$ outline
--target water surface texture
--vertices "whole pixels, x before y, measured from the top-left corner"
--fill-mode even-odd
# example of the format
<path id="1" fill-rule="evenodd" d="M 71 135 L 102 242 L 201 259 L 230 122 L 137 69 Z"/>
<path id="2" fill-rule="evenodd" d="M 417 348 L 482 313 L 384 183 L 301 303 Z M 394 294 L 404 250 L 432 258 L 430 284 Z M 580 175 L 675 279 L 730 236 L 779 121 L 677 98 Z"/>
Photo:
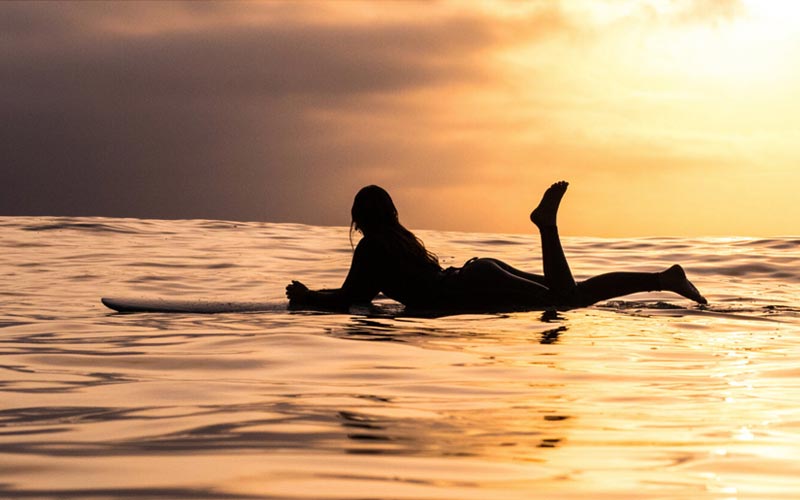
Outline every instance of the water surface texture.
<path id="1" fill-rule="evenodd" d="M 212 221 L 162 221 L 129 219 L 0 217 L 0 498 L 349 499 L 454 499 L 798 498 L 800 482 L 800 238 L 631 239 L 564 238 L 567 254 L 578 279 L 610 270 L 658 270 L 679 261 L 711 303 L 703 309 L 670 294 L 642 294 L 552 316 L 541 311 L 428 318 L 405 317 L 387 300 L 377 314 L 365 309 L 337 315 L 282 310 L 284 286 L 292 278 L 316 287 L 340 285 L 352 255 L 346 228 Z M 420 231 L 420 235 L 446 265 L 459 265 L 471 256 L 493 256 L 530 271 L 541 270 L 537 236 Z M 114 313 L 100 304 L 100 296 L 152 297 L 275 301 L 275 312 L 214 315 Z"/>

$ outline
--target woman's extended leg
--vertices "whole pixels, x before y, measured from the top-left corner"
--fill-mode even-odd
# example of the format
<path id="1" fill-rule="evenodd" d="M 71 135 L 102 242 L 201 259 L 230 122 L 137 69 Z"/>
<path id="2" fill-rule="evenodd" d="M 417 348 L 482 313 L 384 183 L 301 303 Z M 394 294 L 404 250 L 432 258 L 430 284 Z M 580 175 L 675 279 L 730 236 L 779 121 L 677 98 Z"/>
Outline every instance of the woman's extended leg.
<path id="1" fill-rule="evenodd" d="M 652 273 L 640 272 L 613 272 L 596 276 L 577 284 L 570 296 L 558 295 L 554 296 L 547 287 L 535 281 L 527 279 L 506 270 L 509 266 L 501 261 L 486 258 L 478 259 L 464 267 L 460 272 L 463 298 L 475 301 L 472 305 L 489 306 L 522 304 L 553 305 L 572 307 L 584 307 L 602 301 L 638 292 L 659 291 L 670 291 L 702 304 L 707 304 L 706 300 L 687 278 L 681 266 L 675 265 L 664 271 Z"/>
<path id="2" fill-rule="evenodd" d="M 707 301 L 687 278 L 682 267 L 678 265 L 674 265 L 663 272 L 650 273 L 638 272 L 614 272 L 600 275 L 589 279 L 578 284 L 575 296 L 576 305 L 587 306 L 597 302 L 638 292 L 655 291 L 670 291 L 705 305 Z"/>

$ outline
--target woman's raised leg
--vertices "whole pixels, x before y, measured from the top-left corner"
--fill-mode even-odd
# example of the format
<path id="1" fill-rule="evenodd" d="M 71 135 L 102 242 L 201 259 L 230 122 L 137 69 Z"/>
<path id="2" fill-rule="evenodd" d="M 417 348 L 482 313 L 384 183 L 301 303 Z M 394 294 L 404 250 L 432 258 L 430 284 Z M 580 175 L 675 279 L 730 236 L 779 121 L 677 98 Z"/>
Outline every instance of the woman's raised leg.
<path id="1" fill-rule="evenodd" d="M 556 221 L 560 202 L 568 186 L 567 181 L 559 181 L 550 186 L 546 191 L 538 206 L 533 211 L 530 216 L 531 221 L 538 227 L 541 238 L 542 255 L 544 274 L 547 285 L 555 295 L 564 297 L 574 293 L 576 285 L 561 244 Z"/>

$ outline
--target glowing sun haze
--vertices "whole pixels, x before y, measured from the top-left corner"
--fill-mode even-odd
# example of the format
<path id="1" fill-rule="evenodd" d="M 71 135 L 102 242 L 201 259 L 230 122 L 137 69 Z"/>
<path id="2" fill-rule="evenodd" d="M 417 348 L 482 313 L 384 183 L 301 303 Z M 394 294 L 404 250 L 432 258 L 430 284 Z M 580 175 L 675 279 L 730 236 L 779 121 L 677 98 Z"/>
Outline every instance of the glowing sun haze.
<path id="1" fill-rule="evenodd" d="M 353 195 L 363 184 L 379 184 L 390 190 L 408 227 L 500 232 L 531 232 L 527 216 L 545 187 L 559 178 L 571 181 L 560 220 L 564 235 L 798 235 L 800 167 L 800 3 L 780 0 L 606 1 L 371 2 L 1 3 L 0 16 L 5 41 L 0 51 L 0 99 L 3 167 L 0 173 L 0 215 L 98 215 L 167 218 L 210 218 L 346 225 Z"/>

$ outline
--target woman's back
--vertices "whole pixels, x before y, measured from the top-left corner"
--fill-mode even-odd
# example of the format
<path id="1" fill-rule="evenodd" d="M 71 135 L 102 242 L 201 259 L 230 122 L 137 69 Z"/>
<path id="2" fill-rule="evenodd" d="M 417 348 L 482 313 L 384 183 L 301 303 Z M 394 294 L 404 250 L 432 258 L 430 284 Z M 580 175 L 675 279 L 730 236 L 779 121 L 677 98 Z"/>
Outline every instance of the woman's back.
<path id="1" fill-rule="evenodd" d="M 350 273 L 343 286 L 344 290 L 352 291 L 353 295 L 362 297 L 374 290 L 383 294 L 408 306 L 421 306 L 429 304 L 436 299 L 442 272 L 440 265 L 411 252 L 400 243 L 392 238 L 373 235 L 362 238 L 355 251 Z"/>

